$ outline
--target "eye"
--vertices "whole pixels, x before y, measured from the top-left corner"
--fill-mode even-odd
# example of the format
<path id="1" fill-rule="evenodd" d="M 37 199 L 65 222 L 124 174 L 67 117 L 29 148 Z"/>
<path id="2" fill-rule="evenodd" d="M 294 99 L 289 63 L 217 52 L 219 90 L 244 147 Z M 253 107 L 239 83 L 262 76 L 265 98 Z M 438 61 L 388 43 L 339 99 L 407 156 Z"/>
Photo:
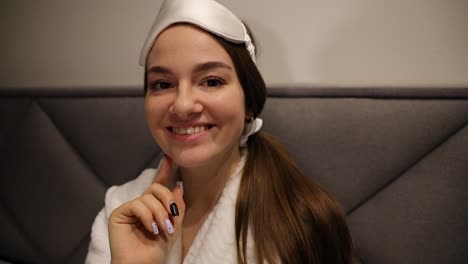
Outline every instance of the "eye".
<path id="1" fill-rule="evenodd" d="M 218 87 L 226 84 L 226 81 L 218 77 L 213 76 L 209 76 L 211 77 L 206 78 L 202 83 L 203 86 L 212 87 Z"/>
<path id="2" fill-rule="evenodd" d="M 171 88 L 174 86 L 169 82 L 161 80 L 157 80 L 150 83 L 149 87 L 150 89 L 155 91 L 167 89 Z"/>

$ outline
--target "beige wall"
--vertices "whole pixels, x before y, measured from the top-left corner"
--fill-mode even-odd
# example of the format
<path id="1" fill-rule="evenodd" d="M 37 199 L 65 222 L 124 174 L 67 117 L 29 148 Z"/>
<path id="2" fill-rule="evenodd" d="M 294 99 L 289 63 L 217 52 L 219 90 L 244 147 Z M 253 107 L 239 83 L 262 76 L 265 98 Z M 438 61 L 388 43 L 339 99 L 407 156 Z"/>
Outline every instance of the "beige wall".
<path id="1" fill-rule="evenodd" d="M 369 0 L 294 0 L 284 1 L 262 0 L 219 0 L 242 17 L 254 31 L 260 47 L 259 67 L 269 85 L 433 85 L 468 86 L 468 0 L 395 0 L 391 1 Z M 78 1 L 62 0 L 1 0 L 0 5 L 0 87 L 65 86 L 141 86 L 142 70 L 137 63 L 139 50 L 161 2 L 146 0 L 131 1 L 125 0 L 82 0 Z"/>

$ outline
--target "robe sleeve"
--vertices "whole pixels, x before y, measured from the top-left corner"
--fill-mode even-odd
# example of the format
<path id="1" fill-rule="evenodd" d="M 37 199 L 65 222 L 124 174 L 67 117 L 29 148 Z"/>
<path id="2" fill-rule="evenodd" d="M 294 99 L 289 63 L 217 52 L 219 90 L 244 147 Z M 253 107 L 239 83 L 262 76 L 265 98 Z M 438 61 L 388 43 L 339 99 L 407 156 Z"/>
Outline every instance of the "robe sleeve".
<path id="1" fill-rule="evenodd" d="M 110 263 L 111 259 L 110 255 L 110 251 L 108 235 L 108 230 L 107 226 L 108 218 L 105 213 L 105 208 L 103 208 L 98 214 L 95 219 L 94 223 L 92 227 L 91 236 L 91 241 L 89 247 L 87 256 L 85 262 L 86 264 L 103 263 Z"/>
<path id="2" fill-rule="evenodd" d="M 136 179 L 128 182 L 120 186 L 114 186 L 108 189 L 105 196 L 105 206 L 97 215 L 92 226 L 91 233 L 91 241 L 89 245 L 88 252 L 85 262 L 87 264 L 97 264 L 110 263 L 111 261 L 109 240 L 108 225 L 109 218 L 113 210 L 126 202 L 134 199 L 143 193 L 151 183 L 156 173 L 156 169 L 146 169 Z"/>

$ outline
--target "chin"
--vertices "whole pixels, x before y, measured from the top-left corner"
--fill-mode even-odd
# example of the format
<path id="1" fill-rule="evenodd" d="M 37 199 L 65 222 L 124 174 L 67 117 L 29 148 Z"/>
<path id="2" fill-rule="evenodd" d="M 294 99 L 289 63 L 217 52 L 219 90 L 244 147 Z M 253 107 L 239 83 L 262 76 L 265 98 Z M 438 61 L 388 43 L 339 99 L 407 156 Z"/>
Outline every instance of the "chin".
<path id="1" fill-rule="evenodd" d="M 199 157 L 191 157 L 177 156 L 173 158 L 174 161 L 178 166 L 186 168 L 196 168 L 201 167 L 207 164 L 209 164 L 210 159 L 206 159 Z"/>
<path id="2" fill-rule="evenodd" d="M 178 152 L 180 151 L 175 151 L 169 154 L 169 155 L 177 165 L 178 165 L 185 168 L 193 168 L 200 167 L 206 164 L 208 164 L 213 160 L 216 155 L 211 155 L 205 151 L 185 150 L 186 151 Z"/>
<path id="3" fill-rule="evenodd" d="M 219 162 L 227 162 L 230 158 L 232 154 L 233 149 L 229 146 L 223 146 L 222 148 L 218 148 L 221 146 L 212 147 L 204 146 L 203 147 L 199 146 L 198 148 L 184 149 L 172 149 L 171 153 L 169 154 L 175 163 L 181 167 L 188 168 L 196 168 L 203 167 L 209 165 L 215 165 Z"/>

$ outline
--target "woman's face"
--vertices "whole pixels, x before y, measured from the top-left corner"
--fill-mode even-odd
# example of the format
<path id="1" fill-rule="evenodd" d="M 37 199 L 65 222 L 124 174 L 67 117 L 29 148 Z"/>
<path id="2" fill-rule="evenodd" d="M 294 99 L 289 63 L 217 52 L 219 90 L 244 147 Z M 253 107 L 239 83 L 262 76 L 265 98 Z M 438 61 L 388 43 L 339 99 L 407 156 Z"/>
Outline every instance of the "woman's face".
<path id="1" fill-rule="evenodd" d="M 239 156 L 239 142 L 244 126 L 245 114 L 244 95 L 231 58 L 219 43 L 208 33 L 198 28 L 188 25 L 181 24 L 170 27 L 160 34 L 147 58 L 147 78 L 148 87 L 145 99 L 145 107 L 147 122 L 154 138 L 165 153 L 171 157 L 178 165 L 188 168 L 210 165 L 214 162 L 224 162 Z"/>

